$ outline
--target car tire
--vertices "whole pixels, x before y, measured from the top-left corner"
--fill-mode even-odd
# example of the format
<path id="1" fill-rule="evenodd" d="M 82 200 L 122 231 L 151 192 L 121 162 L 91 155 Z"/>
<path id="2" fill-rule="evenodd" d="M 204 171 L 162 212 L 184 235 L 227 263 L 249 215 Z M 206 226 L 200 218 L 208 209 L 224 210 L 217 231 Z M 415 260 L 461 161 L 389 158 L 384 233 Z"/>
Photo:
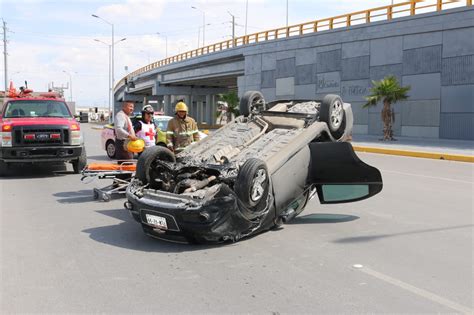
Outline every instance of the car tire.
<path id="1" fill-rule="evenodd" d="M 86 167 L 87 163 L 87 156 L 85 148 L 83 146 L 81 154 L 78 159 L 77 159 L 72 162 L 73 168 L 75 174 L 78 174 Z"/>
<path id="2" fill-rule="evenodd" d="M 323 99 L 320 108 L 320 120 L 327 124 L 331 134 L 335 139 L 341 138 L 345 131 L 346 119 L 345 112 L 343 108 L 343 102 L 340 96 L 332 94 L 327 94 Z"/>
<path id="3" fill-rule="evenodd" d="M 135 177 L 141 181 L 143 185 L 150 183 L 150 169 L 153 165 L 152 164 L 157 160 L 162 160 L 170 162 L 175 162 L 176 160 L 175 156 L 172 151 L 167 148 L 159 146 L 152 146 L 143 151 L 138 159 L 136 169 Z"/>
<path id="4" fill-rule="evenodd" d="M 267 201 L 270 188 L 270 182 L 268 170 L 266 164 L 262 160 L 254 158 L 250 158 L 241 167 L 234 186 L 234 190 L 237 196 L 244 206 L 246 208 L 250 210 L 249 217 L 251 219 L 255 218 L 261 215 L 263 211 L 265 211 L 267 207 Z"/>
<path id="5" fill-rule="evenodd" d="M 111 140 L 108 140 L 106 143 L 105 148 L 107 155 L 110 159 L 114 159 L 116 155 L 116 148 L 115 141 Z"/>
<path id="6" fill-rule="evenodd" d="M 263 96 L 261 92 L 255 91 L 248 91 L 240 98 L 239 109 L 240 114 L 247 118 L 251 114 L 256 114 L 266 109 L 265 101 Z"/>

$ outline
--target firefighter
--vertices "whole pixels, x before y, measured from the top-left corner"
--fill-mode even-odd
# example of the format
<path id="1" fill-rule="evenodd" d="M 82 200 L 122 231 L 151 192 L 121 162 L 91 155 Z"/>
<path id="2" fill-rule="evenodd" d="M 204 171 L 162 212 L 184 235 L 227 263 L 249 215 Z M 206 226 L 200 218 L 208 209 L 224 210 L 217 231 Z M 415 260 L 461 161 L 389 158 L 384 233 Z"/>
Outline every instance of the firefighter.
<path id="1" fill-rule="evenodd" d="M 181 101 L 176 104 L 175 111 L 175 117 L 168 122 L 167 135 L 167 144 L 168 148 L 176 153 L 178 153 L 184 149 L 184 148 L 192 143 L 200 140 L 198 128 L 196 123 L 194 119 L 188 116 L 188 106 L 183 102 Z"/>
<path id="2" fill-rule="evenodd" d="M 134 125 L 134 130 L 137 137 L 143 139 L 145 142 L 145 148 L 155 145 L 156 141 L 156 127 L 153 120 L 154 108 L 150 105 L 145 105 L 141 112 L 142 116 L 140 120 L 136 121 Z"/>

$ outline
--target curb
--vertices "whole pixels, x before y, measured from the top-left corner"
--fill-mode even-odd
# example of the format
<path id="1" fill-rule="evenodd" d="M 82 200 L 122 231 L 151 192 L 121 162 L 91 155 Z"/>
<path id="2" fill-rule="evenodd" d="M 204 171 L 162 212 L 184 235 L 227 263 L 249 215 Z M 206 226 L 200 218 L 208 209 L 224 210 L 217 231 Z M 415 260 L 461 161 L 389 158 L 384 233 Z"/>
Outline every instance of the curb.
<path id="1" fill-rule="evenodd" d="M 413 157 L 434 159 L 441 160 L 449 160 L 454 161 L 474 163 L 474 156 L 470 155 L 464 155 L 441 153 L 427 152 L 413 151 L 394 149 L 390 149 L 370 147 L 360 146 L 354 145 L 353 147 L 355 151 L 371 153 L 383 154 L 392 155 Z"/>

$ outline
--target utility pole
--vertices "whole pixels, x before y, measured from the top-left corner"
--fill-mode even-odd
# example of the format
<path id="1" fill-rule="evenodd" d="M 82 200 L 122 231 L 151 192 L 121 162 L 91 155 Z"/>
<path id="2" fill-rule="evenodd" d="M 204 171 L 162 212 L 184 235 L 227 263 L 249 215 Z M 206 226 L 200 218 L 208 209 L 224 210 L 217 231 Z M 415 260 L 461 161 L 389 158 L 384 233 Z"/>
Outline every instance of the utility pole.
<path id="1" fill-rule="evenodd" d="M 232 20 L 232 33 L 233 47 L 235 44 L 235 16 L 231 13 L 228 11 L 227 11 L 230 16 L 231 14 Z"/>
<path id="2" fill-rule="evenodd" d="M 234 42 L 235 40 L 235 16 L 232 15 L 232 36 Z"/>
<path id="3" fill-rule="evenodd" d="M 245 23 L 245 35 L 247 35 L 247 30 L 248 14 L 248 0 L 246 2 L 246 8 Z"/>
<path id="4" fill-rule="evenodd" d="M 5 93 L 7 92 L 8 84 L 8 75 L 7 52 L 7 40 L 6 36 L 7 30 L 6 23 L 3 19 L 3 33 L 4 51 L 4 78 L 5 82 L 4 83 Z"/>

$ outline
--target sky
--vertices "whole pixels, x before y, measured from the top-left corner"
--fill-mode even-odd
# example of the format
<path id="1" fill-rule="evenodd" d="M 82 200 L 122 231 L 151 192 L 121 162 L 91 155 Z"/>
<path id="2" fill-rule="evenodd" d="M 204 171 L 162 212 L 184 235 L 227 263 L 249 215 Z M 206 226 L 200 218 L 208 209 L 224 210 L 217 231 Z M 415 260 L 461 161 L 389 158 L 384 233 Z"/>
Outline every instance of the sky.
<path id="1" fill-rule="evenodd" d="M 28 87 L 36 91 L 46 91 L 51 81 L 56 86 L 66 86 L 72 82 L 72 98 L 77 107 L 108 107 L 108 46 L 111 42 L 111 26 L 102 20 L 90 16 L 94 14 L 114 25 L 115 41 L 126 38 L 115 45 L 115 83 L 134 70 L 165 57 L 167 41 L 168 56 L 198 48 L 198 37 L 202 41 L 203 11 L 205 16 L 205 41 L 206 45 L 230 39 L 232 34 L 231 13 L 236 17 L 236 36 L 245 35 L 246 0 L 109 0 L 105 1 L 89 0 L 0 0 L 0 16 L 7 24 L 8 78 L 18 87 L 28 80 Z M 391 4 L 391 0 L 288 0 L 288 19 L 290 25 Z M 247 34 L 286 25 L 286 0 L 248 0 Z M 4 65 L 2 57 L 0 91 L 4 86 Z M 67 89 L 65 95 L 69 101 L 71 89 Z"/>

